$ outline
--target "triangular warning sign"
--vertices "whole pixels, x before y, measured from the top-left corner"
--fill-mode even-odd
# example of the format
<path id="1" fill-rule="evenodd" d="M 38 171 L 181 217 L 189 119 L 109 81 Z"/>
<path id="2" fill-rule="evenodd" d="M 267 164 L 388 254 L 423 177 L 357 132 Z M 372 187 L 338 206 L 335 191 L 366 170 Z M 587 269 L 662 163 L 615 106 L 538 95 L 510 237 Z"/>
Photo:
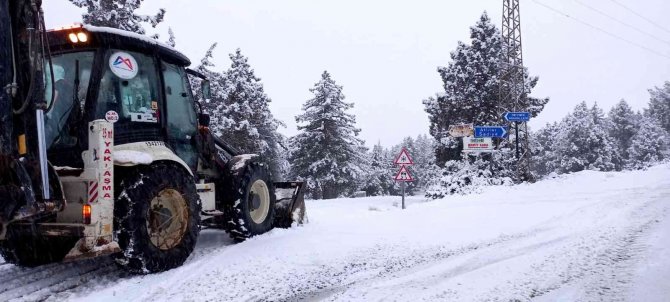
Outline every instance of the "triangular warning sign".
<path id="1" fill-rule="evenodd" d="M 396 182 L 397 181 L 410 182 L 414 181 L 414 180 L 409 172 L 409 171 L 406 166 L 402 165 L 400 169 L 395 177 Z"/>
<path id="2" fill-rule="evenodd" d="M 404 148 L 403 147 L 400 153 L 396 158 L 394 162 L 395 165 L 413 165 L 414 163 L 408 151 Z"/>

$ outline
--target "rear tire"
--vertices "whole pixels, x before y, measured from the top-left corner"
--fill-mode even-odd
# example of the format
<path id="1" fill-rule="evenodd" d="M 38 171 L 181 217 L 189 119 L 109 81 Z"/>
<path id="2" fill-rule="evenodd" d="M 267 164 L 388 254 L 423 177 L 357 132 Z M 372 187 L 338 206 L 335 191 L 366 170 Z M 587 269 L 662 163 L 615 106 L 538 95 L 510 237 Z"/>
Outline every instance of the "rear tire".
<path id="1" fill-rule="evenodd" d="M 272 229 L 275 216 L 275 205 L 276 201 L 274 184 L 267 166 L 253 158 L 245 160 L 238 157 L 230 162 L 227 166 L 227 172 L 224 180 L 222 202 L 221 207 L 224 214 L 222 221 L 223 227 L 228 233 L 231 238 L 238 242 L 244 241 L 248 238 L 268 232 Z"/>
<path id="2" fill-rule="evenodd" d="M 132 272 L 144 274 L 164 271 L 181 266 L 189 256 L 195 247 L 199 233 L 201 203 L 192 177 L 181 167 L 171 163 L 158 163 L 151 166 L 137 168 L 126 175 L 119 186 L 114 212 L 117 239 L 122 252 L 115 255 L 117 263 Z"/>

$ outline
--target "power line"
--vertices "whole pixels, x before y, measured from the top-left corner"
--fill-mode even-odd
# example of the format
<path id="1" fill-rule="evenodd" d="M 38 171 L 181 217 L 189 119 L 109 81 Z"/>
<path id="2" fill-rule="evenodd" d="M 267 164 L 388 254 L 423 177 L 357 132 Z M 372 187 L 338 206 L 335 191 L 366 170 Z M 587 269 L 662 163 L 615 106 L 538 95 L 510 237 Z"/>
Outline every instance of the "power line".
<path id="1" fill-rule="evenodd" d="M 559 10 L 547 5 L 536 0 L 531 0 L 539 5 L 544 7 L 558 14 L 582 24 L 612 37 L 620 40 L 632 45 L 649 52 L 665 58 L 670 59 L 670 56 L 640 44 L 634 42 L 618 35 L 612 33 L 601 28 L 584 21 Z"/>
<path id="2" fill-rule="evenodd" d="M 669 33 L 670 33 L 670 30 L 659 24 L 635 11 L 623 4 L 615 0 L 609 0 L 612 2 L 627 10 L 632 13 L 648 22 L 653 25 Z"/>
<path id="3" fill-rule="evenodd" d="M 607 18 L 623 25 L 643 34 L 644 34 L 659 41 L 667 44 L 670 45 L 670 41 L 665 40 L 654 35 L 639 28 L 629 24 L 616 18 L 611 16 L 600 10 L 583 2 L 579 0 L 574 0 L 574 1 L 583 6 Z"/>

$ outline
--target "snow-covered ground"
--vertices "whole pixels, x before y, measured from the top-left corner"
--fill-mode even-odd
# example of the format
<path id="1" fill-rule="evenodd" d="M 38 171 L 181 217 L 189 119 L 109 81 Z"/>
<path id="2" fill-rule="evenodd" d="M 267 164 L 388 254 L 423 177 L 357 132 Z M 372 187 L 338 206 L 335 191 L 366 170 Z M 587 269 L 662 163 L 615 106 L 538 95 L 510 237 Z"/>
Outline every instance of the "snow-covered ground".
<path id="1" fill-rule="evenodd" d="M 66 264 L 56 264 L 34 269 L 23 269 L 0 263 L 0 300 L 171 301 L 437 301 L 670 301 L 670 165 L 665 164 L 642 171 L 621 173 L 581 172 L 529 185 L 489 188 L 482 194 L 427 201 L 421 198 L 408 198 L 408 210 L 398 208 L 400 197 L 381 197 L 307 202 L 310 224 L 286 230 L 278 229 L 240 244 L 234 244 L 221 231 L 207 230 L 202 232 L 197 250 L 184 266 L 164 273 L 145 276 L 131 276 L 118 269 L 107 258 Z"/>

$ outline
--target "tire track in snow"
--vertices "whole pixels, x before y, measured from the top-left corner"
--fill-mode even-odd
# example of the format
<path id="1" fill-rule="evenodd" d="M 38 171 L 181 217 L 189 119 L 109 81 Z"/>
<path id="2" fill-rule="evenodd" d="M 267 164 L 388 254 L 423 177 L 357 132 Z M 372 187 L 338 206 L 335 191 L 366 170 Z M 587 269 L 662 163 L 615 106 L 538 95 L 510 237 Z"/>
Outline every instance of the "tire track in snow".
<path id="1" fill-rule="evenodd" d="M 384 298 L 406 300 L 421 300 L 414 296 L 397 297 L 397 288 L 421 288 L 425 285 L 431 286 L 445 280 L 521 256 L 536 252 L 550 254 L 540 265 L 532 265 L 525 274 L 525 279 L 507 283 L 508 289 L 503 279 L 497 281 L 502 286 L 477 297 L 462 297 L 457 290 L 446 290 L 442 293 L 424 298 L 429 301 L 453 300 L 518 301 L 527 301 L 571 283 L 580 283 L 585 289 L 585 301 L 615 301 L 622 297 L 631 274 L 628 269 L 635 258 L 644 248 L 636 244 L 639 237 L 658 221 L 661 214 L 657 211 L 663 197 L 670 195 L 670 189 L 659 190 L 657 198 L 629 209 L 635 201 L 625 200 L 593 203 L 591 211 L 602 207 L 627 209 L 627 216 L 631 221 L 627 226 L 598 229 L 602 222 L 578 235 L 555 234 L 546 238 L 545 232 L 534 232 L 527 236 L 519 236 L 513 240 L 502 240 L 494 244 L 485 245 L 478 249 L 468 249 L 461 253 L 455 253 L 447 257 L 427 257 L 434 259 L 426 261 L 408 261 L 406 266 L 395 272 L 403 271 L 407 274 L 414 270 L 430 269 L 432 265 L 451 260 L 450 258 L 471 257 L 463 264 L 453 266 L 446 271 L 430 277 L 423 276 L 400 283 L 389 282 L 394 286 L 386 286 L 394 293 Z M 366 287 L 400 277 L 398 273 L 374 275 L 320 291 L 305 292 L 280 300 L 285 301 L 304 301 L 365 299 Z M 550 280 L 558 274 L 559 278 L 548 286 L 537 279 Z M 576 212 L 585 211 L 586 207 L 581 207 Z M 518 241 L 530 241 L 519 246 Z M 476 256 L 470 254 L 480 253 L 485 257 Z M 563 218 L 568 217 L 573 214 L 560 215 Z M 357 274 L 350 270 L 348 274 Z"/>
<path id="2" fill-rule="evenodd" d="M 345 301 L 357 298 L 361 295 L 352 295 L 348 298 L 341 298 L 352 289 L 381 281 L 401 277 L 409 271 L 420 270 L 445 261 L 462 256 L 470 257 L 474 254 L 484 251 L 495 253 L 504 248 L 511 251 L 506 255 L 492 257 L 476 265 L 467 265 L 449 273 L 446 277 L 463 274 L 515 258 L 540 250 L 574 241 L 575 233 L 569 225 L 574 217 L 581 215 L 590 219 L 595 217 L 594 225 L 604 224 L 599 213 L 606 213 L 605 209 L 616 209 L 615 213 L 622 212 L 629 213 L 631 209 L 629 202 L 612 202 L 619 195 L 635 194 L 636 190 L 625 189 L 621 192 L 613 192 L 598 195 L 602 200 L 592 201 L 593 197 L 583 196 L 584 200 L 590 203 L 555 216 L 544 222 L 540 222 L 533 230 L 511 235 L 503 235 L 494 240 L 460 247 L 449 245 L 423 249 L 404 246 L 380 245 L 330 260 L 331 263 L 313 266 L 309 263 L 300 262 L 301 267 L 274 267 L 268 272 L 269 264 L 264 261 L 237 259 L 245 263 L 241 265 L 234 263 L 225 268 L 208 271 L 193 280 L 180 280 L 180 283 L 163 286 L 144 295 L 143 301 L 158 301 L 180 296 L 180 292 L 187 290 L 193 295 L 205 300 L 262 301 L 308 301 L 336 299 L 340 298 Z M 222 288 L 201 285 L 209 277 L 227 281 Z M 560 235 L 548 238 L 544 233 L 554 229 L 561 229 Z M 561 223 L 553 224 L 556 220 Z"/>
<path id="3" fill-rule="evenodd" d="M 390 275 L 421 265 L 425 265 L 451 257 L 490 247 L 536 234 L 543 231 L 539 229 L 512 235 L 503 235 L 490 241 L 458 247 L 448 246 L 409 249 L 405 246 L 396 246 L 378 245 L 372 248 L 361 250 L 337 262 L 334 258 L 332 264 L 325 264 L 303 270 L 298 269 L 276 270 L 269 274 L 259 273 L 266 269 L 265 263 L 245 263 L 243 271 L 234 266 L 228 267 L 224 270 L 218 270 L 205 273 L 200 277 L 206 279 L 210 277 L 226 281 L 226 286 L 222 288 L 201 289 L 191 283 L 181 283 L 171 292 L 161 288 L 143 295 L 147 301 L 158 301 L 167 299 L 186 288 L 192 290 L 191 294 L 205 300 L 240 301 L 293 301 L 321 299 L 345 290 L 353 284 Z"/>
<path id="4" fill-rule="evenodd" d="M 670 190 L 660 190 L 658 197 L 653 202 L 649 202 L 632 212 L 629 217 L 632 223 L 622 229 L 611 228 L 593 235 L 583 237 L 577 246 L 579 248 L 588 248 L 595 242 L 605 243 L 603 248 L 592 254 L 587 255 L 572 265 L 571 269 L 563 273 L 561 283 L 546 289 L 536 290 L 534 297 L 551 296 L 553 291 L 560 291 L 562 286 L 577 286 L 580 297 L 576 297 L 576 301 L 625 301 L 628 290 L 632 280 L 635 264 L 640 260 L 639 256 L 645 251 L 645 247 L 641 240 L 646 234 L 651 229 L 665 217 L 670 208 L 664 201 L 665 196 L 670 196 Z"/>
<path id="5" fill-rule="evenodd" d="M 660 190 L 658 198 L 641 205 L 627 214 L 629 224 L 624 226 L 595 227 L 584 231 L 552 250 L 538 251 L 539 254 L 545 253 L 542 257 L 528 264 L 521 276 L 511 276 L 507 283 L 502 283 L 493 290 L 477 298 L 477 300 L 495 301 L 502 300 L 525 301 L 535 300 L 546 301 L 566 300 L 573 301 L 620 301 L 626 298 L 627 287 L 630 283 L 633 268 L 639 256 L 644 249 L 639 240 L 645 233 L 655 225 L 668 209 L 663 203 L 663 194 L 670 194 L 670 190 Z M 456 300 L 460 296 L 454 291 L 445 291 L 444 293 L 427 297 L 426 300 Z M 476 300 L 469 296 L 463 300 Z"/>
<path id="6" fill-rule="evenodd" d="M 123 279 L 141 278 L 141 276 L 133 276 L 117 266 L 111 257 L 106 256 L 93 259 L 83 260 L 65 263 L 55 263 L 33 268 L 22 268 L 9 263 L 0 263 L 0 301 L 60 301 L 65 300 L 74 295 L 91 292 L 98 288 L 104 288 L 109 284 L 113 284 Z M 226 248 L 232 242 L 224 232 L 215 232 L 207 231 L 202 234 L 203 240 L 196 248 L 185 264 L 195 261 L 217 250 Z"/>
<path id="7" fill-rule="evenodd" d="M 88 260 L 84 260 L 76 262 L 61 264 L 55 264 L 34 268 L 21 268 L 14 266 L 13 269 L 7 272 L 0 284 L 0 300 L 7 301 L 40 301 L 45 300 L 56 294 L 61 293 L 69 289 L 86 284 L 92 280 L 102 278 L 108 278 L 117 279 L 125 274 L 125 272 L 120 271 L 109 257 L 99 258 L 101 259 Z"/>
<path id="8" fill-rule="evenodd" d="M 317 291 L 302 293 L 286 298 L 279 299 L 279 301 L 318 301 L 322 300 L 335 301 L 348 301 L 354 299 L 361 299 L 365 292 L 348 293 L 353 288 L 366 288 L 377 282 L 382 282 L 395 279 L 430 268 L 437 264 L 457 258 L 470 257 L 475 254 L 493 250 L 497 251 L 509 245 L 516 245 L 520 241 L 541 236 L 546 230 L 537 230 L 532 232 L 511 236 L 503 236 L 497 240 L 481 244 L 472 245 L 446 253 L 442 252 L 435 253 L 434 249 L 424 250 L 414 250 L 406 254 L 402 253 L 402 247 L 398 247 L 396 253 L 400 255 L 391 261 L 383 265 L 384 269 L 367 277 L 352 280 L 339 286 L 322 291 Z M 476 259 L 475 263 L 467 263 L 456 266 L 452 269 L 428 280 L 409 280 L 401 286 L 419 287 L 426 283 L 431 283 L 471 272 L 513 258 L 523 256 L 526 252 L 553 245 L 565 240 L 565 238 L 556 238 L 534 243 L 517 250 L 512 253 L 502 253 L 486 259 Z M 391 294 L 387 298 L 394 301 L 395 294 Z M 353 273 L 349 269 L 348 274 Z M 437 249 L 446 249 L 442 247 Z M 438 299 L 433 301 L 442 301 Z"/>

